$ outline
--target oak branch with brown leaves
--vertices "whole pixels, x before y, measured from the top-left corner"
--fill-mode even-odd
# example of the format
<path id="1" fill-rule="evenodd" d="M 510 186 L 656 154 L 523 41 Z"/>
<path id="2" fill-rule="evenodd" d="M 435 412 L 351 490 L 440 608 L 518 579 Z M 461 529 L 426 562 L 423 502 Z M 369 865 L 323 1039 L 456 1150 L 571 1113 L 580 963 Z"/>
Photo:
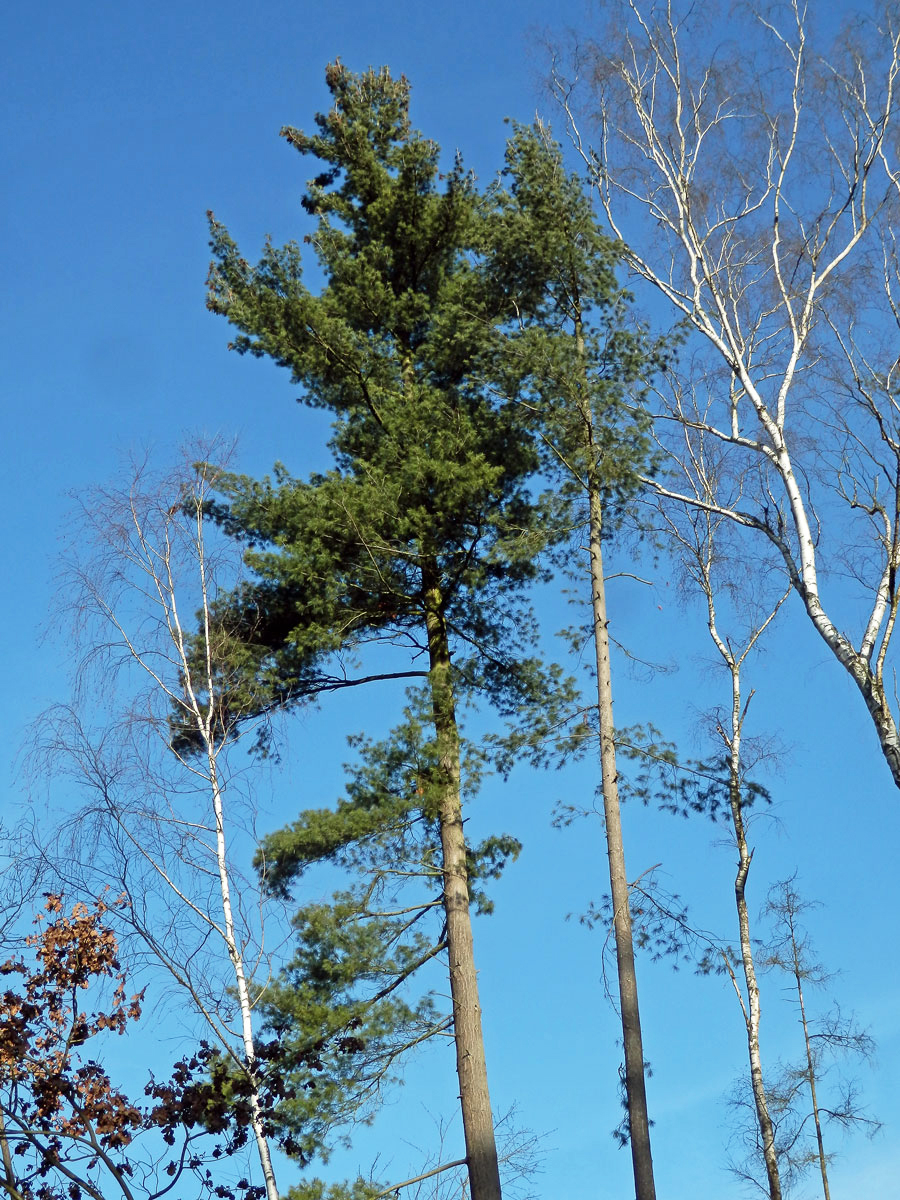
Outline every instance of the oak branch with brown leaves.
<path id="1" fill-rule="evenodd" d="M 214 1178 L 209 1164 L 241 1148 L 248 1140 L 248 1121 L 240 1121 L 241 1105 L 217 1112 L 213 1054 L 204 1047 L 188 1060 L 176 1064 L 169 1080 L 161 1084 L 151 1079 L 144 1091 L 150 1102 L 135 1103 L 101 1064 L 94 1040 L 122 1034 L 140 1017 L 143 992 L 129 995 L 108 915 L 124 901 L 97 898 L 89 905 L 79 901 L 66 913 L 61 895 L 51 894 L 35 922 L 37 930 L 26 939 L 27 955 L 10 956 L 0 967 L 9 984 L 0 997 L 0 1192 L 12 1200 L 153 1200 L 164 1195 L 256 1199 L 261 1191 L 240 1180 L 233 1184 Z"/>

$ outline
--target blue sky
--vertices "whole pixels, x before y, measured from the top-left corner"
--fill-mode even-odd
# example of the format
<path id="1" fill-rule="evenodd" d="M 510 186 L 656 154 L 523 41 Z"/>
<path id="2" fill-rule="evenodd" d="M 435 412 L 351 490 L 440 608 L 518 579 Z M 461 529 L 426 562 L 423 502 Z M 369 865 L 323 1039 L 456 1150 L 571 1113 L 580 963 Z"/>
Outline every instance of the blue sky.
<path id="1" fill-rule="evenodd" d="M 38 13 L 19 5 L 6 19 L 3 226 L 6 232 L 3 371 L 7 577 L 2 600 L 7 684 L 0 701 L 11 765 L 29 721 L 68 690 L 60 642 L 39 638 L 50 610 L 58 542 L 68 511 L 67 491 L 108 479 L 127 449 L 150 446 L 163 461 L 188 433 L 238 435 L 240 467 L 259 474 L 280 458 L 298 475 L 322 463 L 323 422 L 297 405 L 288 378 L 268 365 L 227 353 L 228 328 L 205 311 L 206 209 L 214 209 L 251 258 L 268 232 L 277 243 L 304 232 L 299 204 L 308 166 L 276 135 L 282 123 L 306 126 L 327 102 L 323 67 L 338 54 L 353 70 L 384 63 L 413 82 L 413 122 L 489 180 L 501 161 L 507 115 L 525 121 L 545 106 L 532 28 L 584 19 L 579 7 L 506 0 L 448 5 L 349 2 L 335 8 L 265 0 L 251 8 L 229 0 L 213 5 L 47 4 Z M 599 985 L 601 935 L 565 919 L 607 890 L 600 825 L 551 829 L 553 803 L 591 792 L 590 766 L 550 775 L 518 771 L 508 785 L 490 784 L 472 815 L 473 827 L 514 831 L 526 843 L 522 858 L 496 889 L 497 912 L 476 929 L 491 1088 L 498 1110 L 518 1104 L 520 1122 L 546 1138 L 544 1169 L 534 1188 L 545 1200 L 628 1200 L 630 1161 L 609 1136 L 618 1113 L 616 1019 Z M 900 1171 L 897 1143 L 900 1010 L 895 918 L 898 799 L 852 687 L 790 604 L 750 671 L 757 729 L 776 731 L 790 749 L 772 786 L 774 816 L 755 825 L 754 903 L 763 901 L 766 883 L 797 870 L 804 893 L 823 902 L 809 923 L 824 961 L 842 972 L 833 990 L 880 1042 L 879 1069 L 863 1076 L 867 1098 L 886 1125 L 877 1141 L 851 1140 L 834 1172 L 834 1195 L 888 1197 Z M 708 1200 L 744 1194 L 724 1169 L 727 1114 L 723 1100 L 742 1064 L 742 1019 L 724 983 L 642 962 L 641 982 L 659 1194 Z M 725 680 L 713 666 L 700 610 L 680 607 L 661 562 L 648 590 L 623 579 L 610 587 L 615 636 L 647 657 L 679 668 L 649 679 L 620 662 L 615 686 L 619 724 L 651 720 L 691 753 L 699 753 L 698 715 L 726 699 Z M 709 827 L 630 808 L 624 819 L 631 876 L 658 862 L 707 928 L 728 930 L 732 856 Z M 284 773 L 264 780 L 272 826 L 337 795 L 346 732 L 384 729 L 389 698 L 337 700 L 290 723 Z M 449 1052 L 423 1054 L 381 1118 L 328 1166 L 335 1179 L 379 1158 L 388 1178 L 412 1174 L 433 1130 L 429 1113 L 451 1115 L 456 1093 Z M 772 1050 L 794 1055 L 793 1024 L 775 986 L 769 993 Z M 571 620 L 554 590 L 539 601 L 548 634 Z M 23 787 L 10 765 L 8 805 L 19 801 Z M 457 1158 L 460 1131 L 454 1126 L 447 1148 Z"/>

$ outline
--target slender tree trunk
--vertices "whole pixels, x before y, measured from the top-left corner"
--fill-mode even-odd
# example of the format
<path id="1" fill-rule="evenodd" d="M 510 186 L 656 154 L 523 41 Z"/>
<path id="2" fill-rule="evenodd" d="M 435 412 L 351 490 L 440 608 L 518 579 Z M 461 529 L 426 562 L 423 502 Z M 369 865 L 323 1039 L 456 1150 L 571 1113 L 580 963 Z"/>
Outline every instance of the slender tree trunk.
<path id="1" fill-rule="evenodd" d="M 760 989 L 756 972 L 746 894 L 746 885 L 754 855 L 747 842 L 741 781 L 742 769 L 742 726 L 749 700 L 745 703 L 742 697 L 741 670 L 748 653 L 776 614 L 786 596 L 774 607 L 766 621 L 753 632 L 743 651 L 736 653 L 718 630 L 712 568 L 715 559 L 712 526 L 708 524 L 705 539 L 696 549 L 699 582 L 708 606 L 708 628 L 714 644 L 730 674 L 731 693 L 730 729 L 719 725 L 718 730 L 728 750 L 729 780 L 728 791 L 730 813 L 739 857 L 734 887 L 746 999 L 741 990 L 727 954 L 725 960 L 745 1021 L 752 1092 L 768 1187 L 769 1200 L 783 1200 L 774 1128 L 770 1113 L 762 1068 L 760 1041 L 761 1013 Z"/>
<path id="2" fill-rule="evenodd" d="M 602 549 L 603 511 L 594 464 L 594 425 L 585 366 L 586 354 L 582 310 L 577 287 L 571 287 L 576 351 L 583 368 L 578 403 L 588 461 L 586 485 L 589 507 L 588 541 L 596 667 L 602 786 L 611 896 L 613 907 L 618 982 L 625 1065 L 625 1088 L 636 1200 L 656 1200 L 646 1090 L 645 1067 L 633 941 L 629 888 L 626 870 L 618 788 L 609 637 Z"/>
<path id="3" fill-rule="evenodd" d="M 267 1200 L 280 1200 L 267 1136 L 263 1127 L 260 1101 L 252 1017 L 252 1008 L 241 949 L 237 942 L 231 897 L 230 881 L 227 860 L 223 805 L 214 752 L 208 742 L 208 764 L 215 819 L 217 847 L 216 851 L 226 943 L 235 978 L 235 986 L 241 1017 L 241 1034 L 247 1070 L 251 1079 L 250 1108 L 250 1122 L 265 1183 Z"/>
<path id="4" fill-rule="evenodd" d="M 617 778 L 609 639 L 602 552 L 602 506 L 596 490 L 592 488 L 589 496 L 590 512 L 589 544 L 596 664 L 602 783 L 611 894 L 614 913 L 614 928 L 625 1063 L 625 1085 L 636 1200 L 655 1200 L 656 1194 L 652 1158 L 646 1092 L 644 1059 L 631 921 L 629 888 L 626 871 Z"/>
<path id="5" fill-rule="evenodd" d="M 752 1090 L 762 1144 L 770 1200 L 783 1200 L 775 1141 L 775 1133 L 769 1110 L 762 1069 L 759 1032 L 761 1019 L 760 991 L 756 974 L 746 896 L 746 883 L 752 860 L 746 837 L 740 779 L 742 710 L 740 679 L 740 664 L 732 659 L 729 663 L 732 679 L 732 699 L 731 732 L 729 739 L 729 797 L 732 820 L 739 854 L 739 862 L 734 888 L 739 925 L 742 964 L 747 992 L 747 1004 L 744 1009 Z"/>
<path id="6" fill-rule="evenodd" d="M 2 1154 L 2 1160 L 5 1179 L 0 1186 L 5 1194 L 12 1200 L 22 1200 L 22 1195 L 17 1184 L 9 1143 L 6 1131 L 5 1118 L 2 1108 L 0 1108 L 0 1154 Z"/>
<path id="7" fill-rule="evenodd" d="M 212 659 L 213 632 L 208 586 L 202 504 L 198 503 L 195 516 L 197 553 L 201 584 L 205 652 L 207 711 L 200 704 L 192 683 L 189 658 L 184 654 L 184 642 L 179 633 L 177 641 L 181 651 L 185 681 L 194 718 L 204 738 L 207 761 L 207 772 L 215 824 L 217 866 L 226 946 L 233 972 L 241 1022 L 241 1034 L 246 1070 L 250 1080 L 250 1120 L 266 1190 L 266 1200 L 280 1200 L 269 1143 L 262 1118 L 251 1004 L 243 957 L 243 949 L 238 943 L 232 903 L 222 788 L 217 759 L 218 752 L 216 728 L 220 718 L 219 705 L 221 698 L 217 688 Z"/>
<path id="8" fill-rule="evenodd" d="M 446 921 L 449 970 L 460 1099 L 471 1200 L 501 1200 L 500 1177 L 488 1083 L 474 955 L 460 789 L 460 750 L 450 669 L 450 651 L 440 586 L 425 570 L 423 580 L 430 667 L 431 698 L 440 772 L 439 820 L 443 863 L 443 899 Z"/>
<path id="9" fill-rule="evenodd" d="M 825 1152 L 820 1110 L 817 1097 L 815 1062 L 805 1008 L 805 1003 L 802 985 L 802 966 L 799 955 L 792 916 L 789 917 L 793 960 L 793 969 L 798 997 L 807 1058 L 808 1080 L 811 1095 L 812 1111 L 816 1133 L 818 1157 L 823 1186 L 824 1200 L 830 1200 L 830 1190 L 827 1171 L 827 1157 Z"/>

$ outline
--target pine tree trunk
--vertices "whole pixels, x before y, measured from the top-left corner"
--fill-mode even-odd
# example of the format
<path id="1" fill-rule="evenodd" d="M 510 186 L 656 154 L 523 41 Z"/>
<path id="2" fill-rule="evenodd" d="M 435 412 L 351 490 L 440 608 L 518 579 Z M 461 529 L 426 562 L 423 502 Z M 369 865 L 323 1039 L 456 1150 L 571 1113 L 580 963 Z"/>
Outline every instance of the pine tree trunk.
<path id="1" fill-rule="evenodd" d="M 599 495 L 592 487 L 590 495 L 590 524 L 589 543 L 596 663 L 602 782 L 611 893 L 614 915 L 614 928 L 625 1063 L 625 1085 L 636 1200 L 655 1200 L 656 1195 L 651 1150 L 645 1079 L 645 1072 L 631 921 L 629 890 L 626 871 L 617 780 L 608 625 L 602 555 L 602 510 Z"/>
<path id="2" fill-rule="evenodd" d="M 646 1089 L 645 1070 L 628 885 L 621 822 L 613 713 L 610 650 L 602 549 L 603 510 L 595 467 L 594 421 L 585 367 L 586 355 L 581 301 L 577 288 L 573 287 L 574 339 L 583 374 L 578 402 L 584 442 L 589 462 L 586 481 L 589 507 L 588 539 L 596 668 L 602 786 L 611 896 L 613 907 L 617 970 L 625 1065 L 625 1088 L 636 1200 L 656 1200 Z"/>
<path id="3" fill-rule="evenodd" d="M 426 578 L 424 591 L 429 652 L 432 708 L 439 759 L 440 784 L 439 819 L 443 865 L 443 896 L 457 1066 L 471 1200 L 501 1200 L 501 1184 L 489 1092 L 474 955 L 460 789 L 460 750 L 450 669 L 450 651 L 440 589 L 436 582 Z"/>

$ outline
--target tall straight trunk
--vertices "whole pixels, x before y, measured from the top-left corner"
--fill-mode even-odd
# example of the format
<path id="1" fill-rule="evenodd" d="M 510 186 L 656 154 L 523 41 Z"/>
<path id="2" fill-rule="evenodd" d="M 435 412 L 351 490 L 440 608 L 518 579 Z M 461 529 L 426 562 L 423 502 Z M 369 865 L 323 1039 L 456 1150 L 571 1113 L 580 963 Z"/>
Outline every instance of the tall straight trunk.
<path id="1" fill-rule="evenodd" d="M 218 757 L 221 746 L 217 745 L 216 734 L 221 698 L 217 685 L 212 656 L 213 632 L 205 547 L 202 504 L 198 502 L 195 515 L 197 555 L 201 586 L 205 657 L 205 687 L 209 705 L 205 713 L 193 685 L 189 659 L 185 652 L 185 644 L 178 625 L 176 640 L 181 656 L 185 684 L 193 718 L 204 740 L 207 760 L 207 774 L 214 817 L 216 846 L 215 855 L 219 879 L 224 939 L 232 968 L 241 1020 L 241 1040 L 244 1052 L 245 1066 L 251 1085 L 249 1098 L 250 1120 L 265 1185 L 266 1200 L 280 1200 L 269 1142 L 264 1125 L 260 1098 L 259 1077 L 252 1018 L 252 1005 L 243 956 L 243 948 L 238 942 L 231 895 L 231 874 L 229 866 L 222 784 L 219 772 Z M 173 616 L 175 606 L 173 593 Z"/>
<path id="2" fill-rule="evenodd" d="M 570 289 L 574 312 L 574 340 L 581 371 L 578 405 L 583 441 L 588 460 L 586 483 L 589 507 L 588 545 L 590 568 L 593 628 L 595 649 L 602 786 L 611 898 L 613 907 L 617 971 L 625 1066 L 625 1088 L 636 1200 L 656 1200 L 646 1089 L 645 1066 L 634 951 L 629 887 L 627 878 L 621 820 L 613 711 L 609 631 L 602 550 L 603 512 L 599 483 L 594 462 L 595 452 L 594 419 L 589 396 L 583 316 L 578 288 L 573 284 Z"/>
<path id="3" fill-rule="evenodd" d="M 762 1069 L 760 1042 L 761 1005 L 750 931 L 750 922 L 746 898 L 746 883 L 752 860 L 746 837 L 740 779 L 742 710 L 739 662 L 732 656 L 728 662 L 732 677 L 731 734 L 729 740 L 729 801 L 739 857 L 734 889 L 738 919 L 742 964 L 747 992 L 747 1004 L 744 1008 L 752 1091 L 762 1146 L 770 1200 L 782 1200 L 782 1194 L 773 1123 L 770 1116 Z M 719 650 L 728 650 L 722 642 Z"/>
<path id="4" fill-rule="evenodd" d="M 609 639 L 602 552 L 602 506 L 597 490 L 591 487 L 589 499 L 590 510 L 589 547 L 596 665 L 602 784 L 611 895 L 613 907 L 617 969 L 625 1064 L 625 1085 L 636 1200 L 655 1200 L 656 1194 L 651 1149 L 641 1025 L 633 943 L 629 888 L 626 871 L 618 790 Z"/>
<path id="5" fill-rule="evenodd" d="M 432 712 L 439 758 L 439 787 L 438 814 L 442 850 L 443 892 L 454 1032 L 461 1111 L 471 1200 L 501 1200 L 500 1177 L 488 1083 L 473 944 L 460 787 L 460 747 L 451 676 L 450 649 L 439 582 L 423 571 L 425 609 L 429 653 Z"/>

